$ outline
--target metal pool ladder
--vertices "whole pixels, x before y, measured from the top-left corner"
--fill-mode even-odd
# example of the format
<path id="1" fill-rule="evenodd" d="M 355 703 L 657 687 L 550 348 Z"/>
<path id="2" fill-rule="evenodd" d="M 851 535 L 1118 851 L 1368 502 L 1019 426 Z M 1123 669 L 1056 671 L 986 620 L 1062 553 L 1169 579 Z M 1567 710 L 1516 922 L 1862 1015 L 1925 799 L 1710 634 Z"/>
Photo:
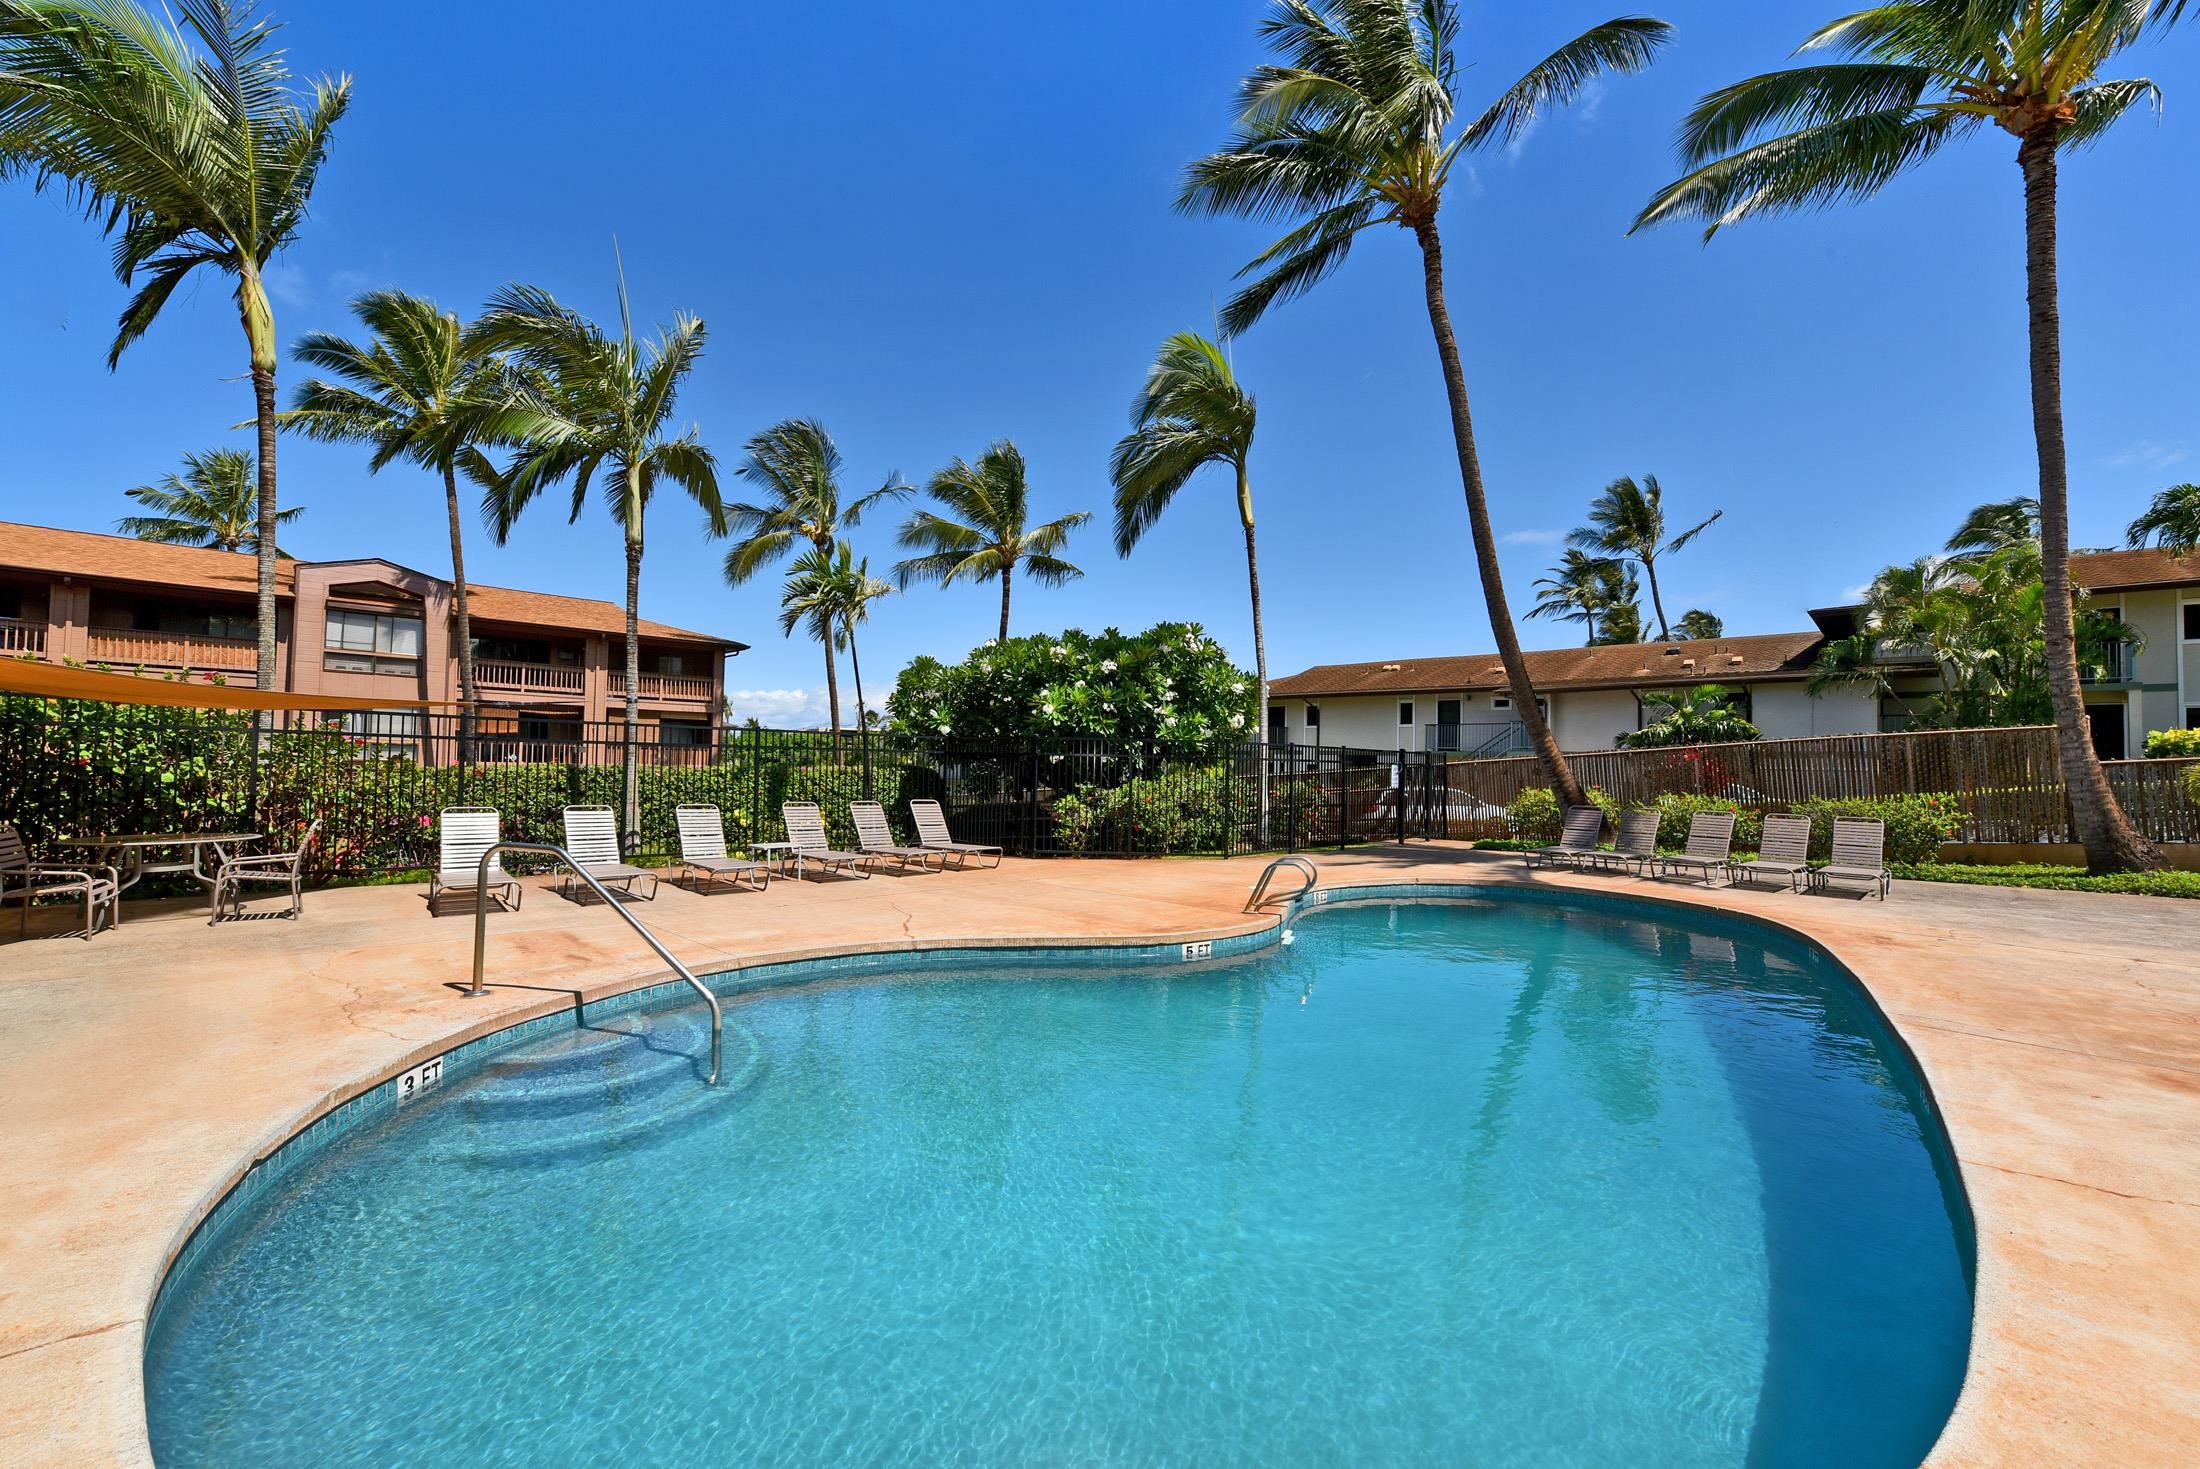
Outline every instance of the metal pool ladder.
<path id="1" fill-rule="evenodd" d="M 705 1001 L 710 1012 L 711 1060 L 707 1084 L 715 1087 L 720 1082 L 722 1053 L 722 1010 L 718 998 L 637 918 L 563 848 L 554 844 L 517 841 L 499 841 L 484 849 L 477 874 L 476 924 L 474 938 L 472 985 L 465 993 L 469 997 L 481 997 L 485 992 L 483 984 L 489 867 L 496 854 L 508 851 L 528 852 L 553 856 L 565 864 L 646 942 L 653 952 Z"/>
<path id="2" fill-rule="evenodd" d="M 1280 868 L 1291 866 L 1304 873 L 1305 880 L 1300 888 L 1285 896 L 1289 899 L 1296 899 L 1312 889 L 1318 881 L 1318 871 L 1307 858 L 1292 855 L 1275 858 L 1266 868 L 1251 890 L 1243 911 L 1252 912 L 1259 908 L 1266 897 L 1269 885 Z"/>

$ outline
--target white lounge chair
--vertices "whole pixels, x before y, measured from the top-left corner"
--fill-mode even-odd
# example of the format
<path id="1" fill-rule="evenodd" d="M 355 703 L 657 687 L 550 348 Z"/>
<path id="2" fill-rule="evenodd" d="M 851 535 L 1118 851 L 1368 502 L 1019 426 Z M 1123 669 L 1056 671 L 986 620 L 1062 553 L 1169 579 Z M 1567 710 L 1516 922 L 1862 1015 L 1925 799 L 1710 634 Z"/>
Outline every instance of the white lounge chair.
<path id="1" fill-rule="evenodd" d="M 1792 890 L 1799 891 L 1808 880 L 1810 869 L 1808 852 L 1811 836 L 1811 820 L 1807 817 L 1792 813 L 1778 813 L 1765 816 L 1758 858 L 1733 864 L 1738 879 L 1776 878 L 1787 883 Z"/>
<path id="2" fill-rule="evenodd" d="M 1651 807 L 1623 813 L 1614 849 L 1610 851 L 1598 850 L 1583 857 L 1582 862 L 1602 868 L 1608 866 L 1618 871 L 1632 866 L 1638 876 L 1643 875 L 1651 862 L 1655 860 L 1661 813 Z"/>
<path id="3" fill-rule="evenodd" d="M 1557 844 L 1529 850 L 1521 854 L 1525 863 L 1530 867 L 1566 862 L 1578 862 L 1596 852 L 1604 821 L 1604 814 L 1601 808 L 1592 805 L 1569 808 L 1563 820 L 1560 840 Z"/>
<path id="4" fill-rule="evenodd" d="M 85 925 L 81 936 L 88 941 L 97 929 L 99 915 L 104 912 L 110 929 L 119 922 L 119 876 L 112 867 L 62 867 L 33 861 L 19 832 L 12 824 L 0 823 L 0 904 L 16 900 L 21 906 L 18 934 L 27 934 L 28 916 L 32 902 L 41 897 L 77 894 L 83 898 Z"/>
<path id="5" fill-rule="evenodd" d="M 622 897 L 654 899 L 659 880 L 653 872 L 626 864 L 620 857 L 614 812 L 608 806 L 567 806 L 562 811 L 567 850 L 577 865 L 606 887 L 617 886 Z M 586 884 L 569 872 L 561 878 L 559 892 L 577 901 L 589 890 Z M 647 894 L 636 892 L 635 884 L 645 878 L 651 885 Z"/>
<path id="6" fill-rule="evenodd" d="M 428 900 L 432 912 L 439 897 L 447 893 L 475 894 L 483 853 L 502 839 L 500 814 L 496 809 L 481 807 L 444 807 L 439 816 L 439 852 L 436 872 L 431 874 Z M 500 858 L 491 857 L 483 886 L 511 909 L 518 910 L 523 895 L 520 885 L 502 868 Z"/>
<path id="7" fill-rule="evenodd" d="M 1731 875 L 1732 865 L 1731 852 L 1736 813 L 1730 812 L 1698 812 L 1691 821 L 1689 838 L 1684 853 L 1658 857 L 1654 864 L 1654 875 L 1664 876 L 1676 871 L 1698 875 L 1707 885 L 1722 874 Z"/>
<path id="8" fill-rule="evenodd" d="M 768 863 L 729 857 L 726 847 L 722 812 L 716 805 L 683 805 L 676 808 L 675 815 L 681 851 L 680 867 L 698 879 L 698 891 L 708 891 L 719 879 L 728 879 L 736 886 L 746 878 L 760 891 L 768 886 L 771 869 Z"/>
<path id="9" fill-rule="evenodd" d="M 999 867 L 1004 850 L 996 845 L 961 842 L 953 840 L 940 803 L 933 799 L 912 799 L 908 805 L 918 833 L 919 845 L 941 854 L 943 869 L 948 855 L 956 858 L 958 867 L 965 865 L 971 857 L 990 855 L 993 859 L 992 866 Z"/>
<path id="10" fill-rule="evenodd" d="M 224 896 L 229 900 L 232 918 L 243 918 L 244 886 L 250 884 L 267 884 L 288 887 L 289 908 L 279 916 L 294 918 L 302 911 L 302 863 L 316 840 L 323 819 L 315 818 L 306 831 L 297 848 L 290 852 L 237 857 L 225 861 L 217 870 L 212 888 L 210 925 L 221 920 Z"/>
<path id="11" fill-rule="evenodd" d="M 1868 891 L 1875 889 L 1881 901 L 1885 900 L 1891 887 L 1892 876 L 1884 862 L 1885 828 L 1883 820 L 1838 818 L 1832 823 L 1832 854 L 1829 862 L 1813 868 L 1809 878 L 1814 886 L 1822 889 L 1834 882 L 1861 886 Z"/>
<path id="12" fill-rule="evenodd" d="M 876 801 L 856 801 L 849 804 L 851 819 L 857 831 L 859 851 L 866 856 L 894 859 L 904 870 L 913 864 L 921 870 L 931 870 L 931 859 L 939 857 L 941 870 L 945 867 L 945 856 L 923 846 L 903 846 L 894 842 L 883 806 Z"/>
<path id="13" fill-rule="evenodd" d="M 832 849 L 823 824 L 820 808 L 814 803 L 784 803 L 781 810 L 798 881 L 805 864 L 814 864 L 827 874 L 836 870 L 855 873 L 868 880 L 871 858 L 863 854 Z"/>

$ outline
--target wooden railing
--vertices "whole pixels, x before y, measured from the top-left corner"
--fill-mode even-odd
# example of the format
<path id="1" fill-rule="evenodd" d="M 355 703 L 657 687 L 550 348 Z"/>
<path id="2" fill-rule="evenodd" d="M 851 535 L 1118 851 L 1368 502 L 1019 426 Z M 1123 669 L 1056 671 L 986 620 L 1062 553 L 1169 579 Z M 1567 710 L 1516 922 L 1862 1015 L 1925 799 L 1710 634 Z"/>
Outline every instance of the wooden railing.
<path id="1" fill-rule="evenodd" d="M 639 675 L 638 692 L 640 696 L 706 701 L 712 698 L 715 691 L 713 680 L 705 677 L 645 673 Z M 610 678 L 610 693 L 623 700 L 626 689 L 626 676 L 623 670 L 612 670 Z"/>
<path id="2" fill-rule="evenodd" d="M 142 664 L 171 666 L 194 669 L 256 669 L 257 647 L 254 640 L 95 627 L 89 629 L 88 661 L 133 666 Z"/>
<path id="3" fill-rule="evenodd" d="M 584 671 L 578 667 L 507 661 L 479 661 L 475 668 L 476 682 L 483 688 L 505 691 L 557 693 L 579 695 L 584 689 Z"/>
<path id="4" fill-rule="evenodd" d="M 43 654 L 46 646 L 46 623 L 0 617 L 0 654 L 13 655 L 28 653 Z"/>

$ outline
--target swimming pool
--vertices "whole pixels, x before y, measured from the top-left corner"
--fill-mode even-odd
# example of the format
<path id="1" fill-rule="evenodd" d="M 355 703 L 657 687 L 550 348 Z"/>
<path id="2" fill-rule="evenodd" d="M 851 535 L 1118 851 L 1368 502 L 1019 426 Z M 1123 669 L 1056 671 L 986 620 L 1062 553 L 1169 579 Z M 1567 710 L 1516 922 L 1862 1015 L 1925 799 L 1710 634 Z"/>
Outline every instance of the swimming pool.
<path id="1" fill-rule="evenodd" d="M 752 1462 L 1915 1464 L 1952 1408 L 1969 1342 L 1969 1227 L 1952 1165 L 1911 1067 L 1855 985 L 1807 947 L 1755 926 L 1636 904 L 1477 901 L 1340 905 L 1308 915 L 1291 947 L 1211 965 L 921 973 L 743 995 L 728 1002 L 727 1087 L 697 1085 L 704 1033 L 691 1009 L 623 1016 L 520 1049 L 330 1148 L 252 1204 L 164 1295 L 146 1367 L 151 1441 L 162 1464 Z"/>

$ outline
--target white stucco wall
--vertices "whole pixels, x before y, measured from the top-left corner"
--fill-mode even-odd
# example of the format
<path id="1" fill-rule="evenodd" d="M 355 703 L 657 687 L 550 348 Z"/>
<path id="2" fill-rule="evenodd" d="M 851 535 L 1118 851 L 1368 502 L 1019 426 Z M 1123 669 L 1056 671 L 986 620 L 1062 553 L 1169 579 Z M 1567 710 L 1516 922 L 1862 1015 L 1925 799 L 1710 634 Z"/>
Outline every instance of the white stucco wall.
<path id="1" fill-rule="evenodd" d="M 1570 753 L 1605 751 L 1614 748 L 1618 736 L 1640 728 L 1639 707 L 1635 694 L 1625 689 L 1566 692 L 1551 696 L 1552 730 L 1562 750 Z"/>
<path id="2" fill-rule="evenodd" d="M 1802 682 L 1750 685 L 1752 719 L 1765 739 L 1774 739 L 1878 732 L 1878 710 L 1877 698 L 1866 687 L 1833 688 L 1813 698 Z"/>

